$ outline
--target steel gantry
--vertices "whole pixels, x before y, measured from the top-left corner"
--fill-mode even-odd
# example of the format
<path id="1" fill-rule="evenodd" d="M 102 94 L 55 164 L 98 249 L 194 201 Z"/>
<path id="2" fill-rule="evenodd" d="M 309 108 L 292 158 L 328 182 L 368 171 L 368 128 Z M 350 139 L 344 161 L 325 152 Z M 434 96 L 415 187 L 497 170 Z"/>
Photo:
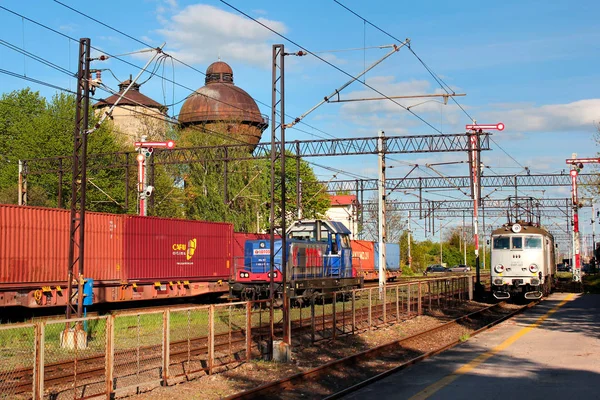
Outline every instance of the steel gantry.
<path id="1" fill-rule="evenodd" d="M 491 175 L 481 175 L 481 186 L 489 188 L 504 187 L 536 187 L 571 186 L 571 178 L 569 173 L 563 174 Z M 447 177 L 417 177 L 395 178 L 386 178 L 386 189 L 392 191 L 392 190 L 433 189 L 448 188 L 446 189 L 459 188 L 470 188 L 470 176 L 449 176 Z M 372 179 L 338 180 L 329 182 L 319 182 L 326 185 L 328 192 L 354 191 L 358 190 L 369 191 L 373 191 L 377 190 L 377 179 Z M 598 184 L 600 180 L 599 174 L 578 174 L 579 184 L 588 185 Z"/>

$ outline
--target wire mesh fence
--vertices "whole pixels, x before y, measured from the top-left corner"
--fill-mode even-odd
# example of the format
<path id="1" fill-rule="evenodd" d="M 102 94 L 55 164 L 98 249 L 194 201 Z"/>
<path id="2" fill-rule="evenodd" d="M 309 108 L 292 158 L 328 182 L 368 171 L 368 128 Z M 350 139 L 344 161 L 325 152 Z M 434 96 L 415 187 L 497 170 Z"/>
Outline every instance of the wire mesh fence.
<path id="1" fill-rule="evenodd" d="M 160 385 L 168 385 L 199 376 L 213 374 L 246 361 L 270 357 L 269 351 L 273 338 L 282 337 L 283 310 L 272 306 L 269 300 L 120 313 L 104 316 L 0 326 L 0 399 L 73 399 L 134 393 Z M 293 346 L 302 346 L 323 340 L 330 340 L 387 325 L 439 308 L 450 307 L 469 299 L 472 283 L 469 277 L 453 277 L 410 283 L 321 294 L 314 293 L 290 299 L 290 326 Z"/>
<path id="2" fill-rule="evenodd" d="M 36 347 L 40 344 L 36 340 L 36 332 L 39 328 L 39 325 L 29 324 L 23 324 L 14 326 L 0 326 L 0 399 L 28 399 L 33 397 L 35 380 L 34 368 L 36 359 L 36 355 L 40 353 Z"/>

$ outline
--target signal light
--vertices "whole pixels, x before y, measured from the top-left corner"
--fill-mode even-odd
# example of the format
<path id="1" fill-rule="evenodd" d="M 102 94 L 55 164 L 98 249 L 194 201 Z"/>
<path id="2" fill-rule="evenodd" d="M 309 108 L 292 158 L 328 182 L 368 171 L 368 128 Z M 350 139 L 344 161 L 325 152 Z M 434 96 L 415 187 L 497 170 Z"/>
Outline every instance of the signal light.
<path id="1" fill-rule="evenodd" d="M 144 153 L 146 157 L 150 157 L 152 154 L 154 150 L 152 147 L 149 147 L 144 149 Z"/>

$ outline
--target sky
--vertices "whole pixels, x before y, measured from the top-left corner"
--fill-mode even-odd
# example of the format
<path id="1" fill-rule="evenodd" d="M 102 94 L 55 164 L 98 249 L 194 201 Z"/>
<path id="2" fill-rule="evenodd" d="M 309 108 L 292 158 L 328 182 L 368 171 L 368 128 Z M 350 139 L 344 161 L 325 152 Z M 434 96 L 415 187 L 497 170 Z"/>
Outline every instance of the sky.
<path id="1" fill-rule="evenodd" d="M 105 52 L 142 68 L 150 53 L 126 54 L 165 43 L 164 51 L 188 65 L 167 61 L 157 69 L 157 75 L 142 86 L 141 92 L 168 106 L 170 115 L 177 115 L 185 96 L 204 85 L 204 70 L 218 58 L 232 66 L 235 84 L 248 92 L 257 102 L 263 114 L 270 115 L 272 44 L 284 44 L 286 53 L 306 49 L 315 55 L 285 58 L 285 96 L 286 122 L 301 115 L 390 51 L 388 46 L 409 39 L 412 52 L 404 47 L 377 65 L 362 78 L 341 91 L 340 99 L 380 97 L 371 87 L 388 96 L 399 96 L 443 93 L 440 81 L 454 92 L 467 94 L 445 104 L 438 98 L 398 99 L 421 119 L 390 101 L 331 103 L 322 105 L 286 133 L 286 140 L 361 137 L 375 137 L 380 129 L 392 136 L 464 133 L 466 123 L 505 123 L 505 130 L 492 133 L 491 151 L 481 153 L 487 174 L 522 174 L 527 166 L 532 174 L 568 171 L 565 160 L 575 153 L 580 157 L 597 157 L 596 129 L 600 118 L 600 22 L 600 3 L 596 1 L 556 1 L 510 0 L 501 2 L 441 1 L 410 2 L 339 0 L 352 13 L 333 0 L 282 1 L 260 0 L 197 1 L 183 0 L 106 1 L 94 2 L 37 0 L 0 2 L 0 86 L 2 94 L 29 86 L 50 98 L 57 90 L 11 76 L 22 75 L 66 89 L 75 89 L 75 78 L 10 49 L 13 45 L 67 70 L 76 73 L 78 46 L 76 39 L 90 37 L 94 58 Z M 318 164 L 340 170 L 334 179 L 376 178 L 378 169 L 376 156 L 309 158 L 320 180 L 329 181 L 334 173 Z M 410 176 L 439 176 L 427 164 L 466 161 L 466 152 L 392 155 L 388 157 L 387 177 L 404 177 L 416 163 L 420 165 Z M 139 69 L 116 58 L 92 62 L 92 68 L 110 68 L 102 77 L 105 84 L 116 91 L 118 82 L 138 73 Z M 543 191 L 523 188 L 519 195 L 550 198 L 569 198 L 569 188 L 547 188 Z M 434 166 L 436 171 L 445 176 L 468 175 L 465 163 Z M 426 194 L 429 199 L 466 199 L 456 189 Z M 591 234 L 589 209 L 583 208 L 582 233 Z M 512 194 L 512 189 L 498 190 L 490 197 L 503 199 Z M 392 199 L 414 201 L 414 196 L 394 192 Z M 92 20 L 66 7 L 73 8 L 98 20 Z M 98 92 L 95 97 L 107 97 L 111 94 Z M 271 140 L 266 130 L 262 141 Z M 418 230 L 423 221 L 414 220 Z M 484 195 L 494 190 L 484 188 Z"/>

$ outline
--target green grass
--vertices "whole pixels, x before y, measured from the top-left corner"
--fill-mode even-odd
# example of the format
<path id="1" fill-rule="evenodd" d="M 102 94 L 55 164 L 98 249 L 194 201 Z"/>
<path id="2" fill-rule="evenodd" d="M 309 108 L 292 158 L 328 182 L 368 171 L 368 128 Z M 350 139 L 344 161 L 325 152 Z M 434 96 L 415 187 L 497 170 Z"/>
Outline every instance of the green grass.
<path id="1" fill-rule="evenodd" d="M 571 272 L 556 272 L 556 278 L 561 279 L 572 279 L 572 275 L 573 276 Z"/>
<path id="2" fill-rule="evenodd" d="M 600 294 L 600 274 L 595 274 L 593 275 L 585 275 L 583 278 L 584 292 L 587 293 Z"/>

